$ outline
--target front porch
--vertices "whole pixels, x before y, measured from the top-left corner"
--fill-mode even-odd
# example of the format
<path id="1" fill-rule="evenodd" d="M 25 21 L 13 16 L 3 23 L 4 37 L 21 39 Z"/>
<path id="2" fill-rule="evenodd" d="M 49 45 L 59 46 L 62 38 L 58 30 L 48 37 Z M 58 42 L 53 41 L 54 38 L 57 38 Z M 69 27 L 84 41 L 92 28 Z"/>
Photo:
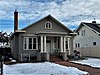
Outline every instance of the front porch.
<path id="1" fill-rule="evenodd" d="M 39 54 L 37 56 L 37 60 L 40 61 L 44 60 L 49 61 L 50 61 L 50 55 L 58 55 L 56 54 L 57 52 L 60 53 L 64 61 L 65 60 L 66 62 L 67 58 L 67 55 L 71 55 L 72 53 L 72 40 L 71 36 L 61 35 L 40 35 L 38 36 L 38 40 Z"/>

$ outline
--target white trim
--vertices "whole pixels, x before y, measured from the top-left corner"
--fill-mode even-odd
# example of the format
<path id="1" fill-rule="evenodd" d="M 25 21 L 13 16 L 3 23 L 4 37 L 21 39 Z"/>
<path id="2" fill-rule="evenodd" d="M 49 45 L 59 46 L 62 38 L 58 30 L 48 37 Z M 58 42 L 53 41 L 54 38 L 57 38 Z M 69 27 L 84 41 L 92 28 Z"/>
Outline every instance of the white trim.
<path id="1" fill-rule="evenodd" d="M 92 28 L 83 23 L 81 23 L 90 29 L 95 31 L 96 33 L 100 34 L 100 33 L 95 30 Z"/>
<path id="2" fill-rule="evenodd" d="M 66 37 L 64 37 L 64 52 L 66 52 Z"/>
<path id="3" fill-rule="evenodd" d="M 60 46 L 62 46 L 60 48 L 62 53 L 63 51 L 63 37 L 62 35 L 60 40 L 61 40 L 60 44 L 61 42 Z"/>
<path id="4" fill-rule="evenodd" d="M 36 37 L 38 35 L 32 34 L 22 34 L 22 36 L 27 37 Z"/>
<path id="5" fill-rule="evenodd" d="M 70 50 L 70 38 L 68 38 L 68 50 Z"/>
<path id="6" fill-rule="evenodd" d="M 44 36 L 44 52 L 46 52 L 46 36 Z"/>
<path id="7" fill-rule="evenodd" d="M 43 52 L 43 36 L 41 36 L 41 52 Z"/>
<path id="8" fill-rule="evenodd" d="M 38 41 L 37 37 L 25 37 L 24 36 L 23 43 L 23 50 L 38 50 L 38 45 L 37 47 L 38 43 L 37 39 Z M 32 38 L 32 49 L 29 49 L 29 38 Z M 33 38 L 36 38 L 36 49 L 33 49 Z M 25 47 L 24 43 L 25 45 L 25 40 L 24 39 L 26 38 L 26 43 L 27 43 L 26 45 L 26 49 L 24 49 L 25 48 L 24 45 Z"/>
<path id="9" fill-rule="evenodd" d="M 19 30 L 15 30 L 15 32 L 25 32 L 27 31 Z"/>
<path id="10" fill-rule="evenodd" d="M 45 24 L 45 29 L 46 29 L 52 29 L 52 23 L 49 21 L 48 20 Z M 50 26 L 46 24 L 49 23 L 50 25 Z M 50 27 L 51 28 L 49 28 L 49 27 Z"/>

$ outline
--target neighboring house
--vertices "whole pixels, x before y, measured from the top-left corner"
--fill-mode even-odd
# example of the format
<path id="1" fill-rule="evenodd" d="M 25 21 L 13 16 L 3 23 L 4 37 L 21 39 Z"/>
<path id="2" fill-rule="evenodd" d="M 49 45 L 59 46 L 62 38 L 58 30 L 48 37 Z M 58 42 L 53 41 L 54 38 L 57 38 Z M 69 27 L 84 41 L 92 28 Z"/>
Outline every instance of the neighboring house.
<path id="1" fill-rule="evenodd" d="M 37 61 L 45 60 L 49 61 L 49 59 L 50 54 L 53 54 L 55 50 L 59 50 L 62 55 L 64 60 L 68 59 L 67 58 L 67 55 L 71 55 L 73 52 L 73 36 L 72 38 L 73 32 L 66 27 L 61 23 L 55 19 L 55 18 L 50 15 L 49 15 L 34 23 L 20 30 L 16 30 L 18 29 L 18 13 L 16 10 L 14 13 L 14 30 L 15 32 L 11 35 L 10 39 L 12 52 L 15 58 L 20 61 L 29 60 L 36 60 L 34 59 L 32 58 L 36 58 Z"/>
<path id="2" fill-rule="evenodd" d="M 75 30 L 75 34 L 76 32 L 77 34 L 74 38 L 73 42 L 74 46 L 74 49 L 80 51 L 81 55 L 84 56 L 99 57 L 100 57 L 100 24 L 97 24 L 96 21 L 91 22 L 93 23 L 88 23 L 82 22 L 79 27 Z"/>

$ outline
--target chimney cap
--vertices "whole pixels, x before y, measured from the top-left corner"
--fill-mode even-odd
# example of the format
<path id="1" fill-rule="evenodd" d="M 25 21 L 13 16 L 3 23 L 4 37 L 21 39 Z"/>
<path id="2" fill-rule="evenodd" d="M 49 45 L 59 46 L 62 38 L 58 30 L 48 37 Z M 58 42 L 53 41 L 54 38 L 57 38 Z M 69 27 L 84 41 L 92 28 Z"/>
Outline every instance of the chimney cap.
<path id="1" fill-rule="evenodd" d="M 16 8 L 14 12 L 18 12 Z"/>
<path id="2" fill-rule="evenodd" d="M 96 21 L 92 21 L 92 23 L 96 23 Z"/>

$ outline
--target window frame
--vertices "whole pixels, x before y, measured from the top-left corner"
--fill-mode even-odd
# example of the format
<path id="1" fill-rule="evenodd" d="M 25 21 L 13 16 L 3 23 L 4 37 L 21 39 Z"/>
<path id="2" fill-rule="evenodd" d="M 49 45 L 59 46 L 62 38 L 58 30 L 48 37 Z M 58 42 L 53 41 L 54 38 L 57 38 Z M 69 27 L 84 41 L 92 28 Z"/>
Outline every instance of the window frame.
<path id="1" fill-rule="evenodd" d="M 38 44 L 37 37 L 24 37 L 23 40 L 23 50 L 33 50 L 38 50 Z M 29 49 L 29 38 L 31 38 L 32 40 L 32 49 Z M 35 41 L 33 39 L 36 38 L 36 49 L 33 48 L 33 43 L 34 45 L 33 41 Z M 26 49 L 25 48 L 25 38 L 26 40 Z"/>
<path id="2" fill-rule="evenodd" d="M 81 32 L 81 36 L 85 36 L 86 34 L 86 30 L 82 30 Z"/>
<path id="3" fill-rule="evenodd" d="M 52 23 L 49 21 L 48 20 L 45 24 L 45 29 L 52 29 Z"/>

